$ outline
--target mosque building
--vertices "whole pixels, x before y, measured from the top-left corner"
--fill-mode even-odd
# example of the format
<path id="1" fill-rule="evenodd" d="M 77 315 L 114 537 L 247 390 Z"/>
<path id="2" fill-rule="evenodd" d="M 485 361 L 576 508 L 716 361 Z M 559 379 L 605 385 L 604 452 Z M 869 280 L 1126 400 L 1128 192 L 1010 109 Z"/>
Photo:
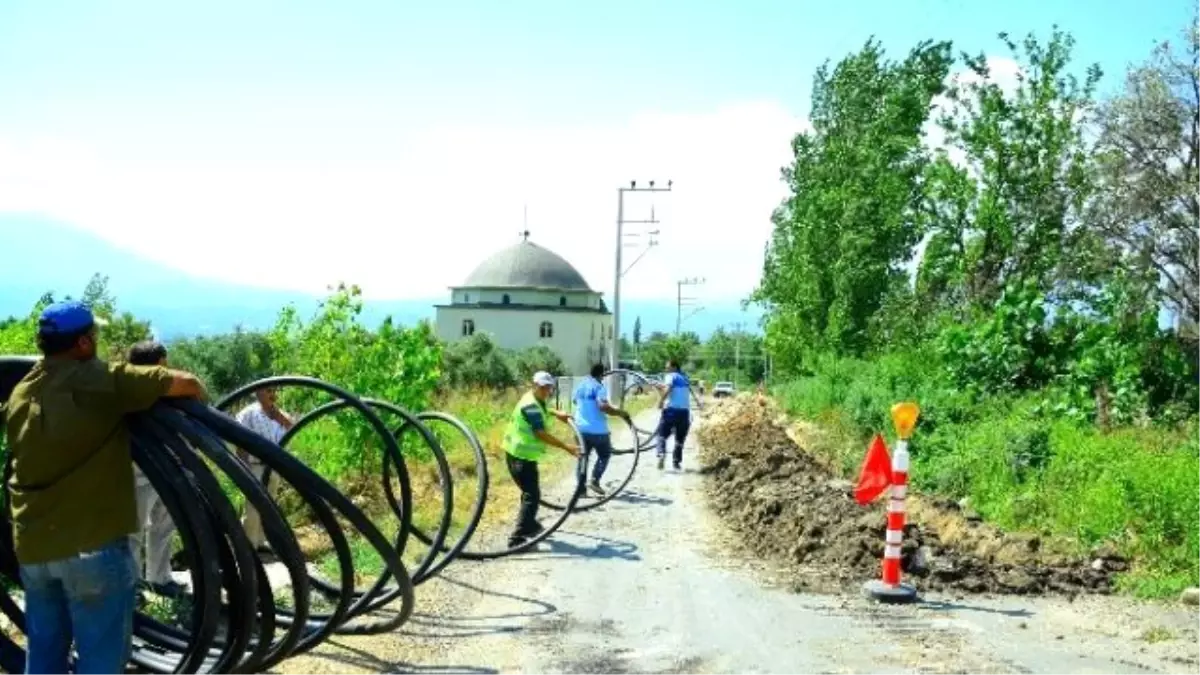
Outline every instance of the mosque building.
<path id="1" fill-rule="evenodd" d="M 519 350 L 544 344 L 558 354 L 570 371 L 560 375 L 584 375 L 596 361 L 608 365 L 610 344 L 613 339 L 612 316 L 599 292 L 592 289 L 577 269 L 559 255 L 530 241 L 526 230 L 521 241 L 496 253 L 477 266 L 461 285 L 451 287 L 450 303 L 436 306 L 436 324 L 438 336 L 447 343 L 463 339 L 481 331 L 489 333 L 500 348 Z"/>

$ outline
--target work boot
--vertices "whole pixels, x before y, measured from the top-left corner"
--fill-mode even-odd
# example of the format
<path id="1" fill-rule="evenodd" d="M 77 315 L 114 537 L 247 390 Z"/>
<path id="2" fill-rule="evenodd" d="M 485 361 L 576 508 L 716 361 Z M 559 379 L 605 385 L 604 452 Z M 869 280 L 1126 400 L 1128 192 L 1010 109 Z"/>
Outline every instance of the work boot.
<path id="1" fill-rule="evenodd" d="M 657 469 L 661 471 L 664 469 L 665 461 L 665 456 L 657 456 Z"/>
<path id="2" fill-rule="evenodd" d="M 598 496 L 602 497 L 606 495 L 606 492 L 595 479 L 589 483 L 588 487 L 592 492 Z"/>

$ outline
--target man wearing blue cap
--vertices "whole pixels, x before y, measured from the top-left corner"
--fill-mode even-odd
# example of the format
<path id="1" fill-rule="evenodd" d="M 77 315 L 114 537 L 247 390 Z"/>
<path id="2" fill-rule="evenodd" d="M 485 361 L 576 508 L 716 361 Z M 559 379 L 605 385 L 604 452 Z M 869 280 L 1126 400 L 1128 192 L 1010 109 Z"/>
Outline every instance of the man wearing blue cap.
<path id="1" fill-rule="evenodd" d="M 106 363 L 96 357 L 97 321 L 86 304 L 70 301 L 51 304 L 40 316 L 36 343 L 44 356 L 14 388 L 5 407 L 7 445 L 11 455 L 11 476 L 8 482 L 15 549 L 25 593 L 25 630 L 27 637 L 27 673 L 68 673 L 72 641 L 78 654 L 73 673 L 122 673 L 130 655 L 137 572 L 129 536 L 138 530 L 129 436 L 123 415 L 150 408 L 160 397 L 204 397 L 204 388 L 194 375 L 157 366 Z"/>

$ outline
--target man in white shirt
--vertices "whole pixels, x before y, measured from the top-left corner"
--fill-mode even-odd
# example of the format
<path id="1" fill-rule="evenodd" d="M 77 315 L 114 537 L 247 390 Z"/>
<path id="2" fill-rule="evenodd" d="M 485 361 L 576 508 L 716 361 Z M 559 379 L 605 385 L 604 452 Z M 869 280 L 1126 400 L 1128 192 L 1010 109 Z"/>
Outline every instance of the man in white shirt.
<path id="1" fill-rule="evenodd" d="M 277 391 L 273 388 L 264 388 L 256 392 L 256 402 L 249 405 L 237 414 L 236 419 L 239 423 L 273 442 L 278 443 L 295 422 L 277 406 Z M 251 504 L 247 503 L 242 523 L 243 528 L 252 545 L 261 552 L 269 552 L 259 513 Z M 259 460 L 240 448 L 237 455 L 248 464 L 254 476 L 261 481 L 266 466 Z M 267 490 L 269 494 L 278 481 L 278 474 L 272 473 L 268 481 Z"/>
<path id="2" fill-rule="evenodd" d="M 139 530 L 133 537 L 134 556 L 144 580 L 158 593 L 170 596 L 178 596 L 185 588 L 172 579 L 170 563 L 172 536 L 175 526 L 162 500 L 141 470 L 134 464 L 136 506 Z M 144 341 L 131 346 L 126 361 L 133 365 L 155 366 L 167 366 L 167 349 L 158 341 Z"/>

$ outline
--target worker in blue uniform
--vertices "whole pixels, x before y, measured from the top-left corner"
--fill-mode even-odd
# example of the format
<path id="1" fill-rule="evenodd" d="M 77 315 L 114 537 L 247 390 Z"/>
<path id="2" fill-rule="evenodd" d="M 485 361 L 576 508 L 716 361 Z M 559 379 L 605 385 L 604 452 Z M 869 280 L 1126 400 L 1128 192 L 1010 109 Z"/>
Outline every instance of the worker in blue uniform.
<path id="1" fill-rule="evenodd" d="M 659 407 L 662 411 L 656 432 L 657 442 L 657 468 L 664 469 L 667 437 L 674 436 L 673 467 L 676 471 L 681 469 L 683 449 L 690 426 L 690 381 L 682 371 L 678 362 L 672 359 L 667 362 L 667 373 L 658 387 L 660 394 Z"/>

